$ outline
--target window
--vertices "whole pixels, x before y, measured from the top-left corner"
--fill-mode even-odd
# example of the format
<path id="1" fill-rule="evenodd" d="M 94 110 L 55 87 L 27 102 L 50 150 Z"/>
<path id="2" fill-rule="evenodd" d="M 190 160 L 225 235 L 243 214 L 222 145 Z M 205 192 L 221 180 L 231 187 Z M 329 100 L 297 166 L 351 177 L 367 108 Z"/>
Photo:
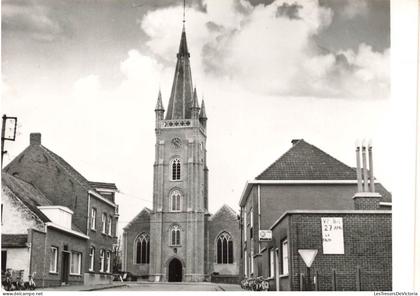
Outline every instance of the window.
<path id="1" fill-rule="evenodd" d="M 254 252 L 255 251 L 251 250 L 250 255 L 250 272 L 252 276 L 254 272 Z"/>
<path id="2" fill-rule="evenodd" d="M 106 213 L 103 213 L 102 216 L 102 233 L 106 234 L 106 225 L 107 217 Z"/>
<path id="3" fill-rule="evenodd" d="M 173 159 L 171 165 L 172 175 L 171 173 L 172 180 L 180 180 L 181 178 L 181 163 L 180 159 Z"/>
<path id="4" fill-rule="evenodd" d="M 232 264 L 233 262 L 233 243 L 231 235 L 226 232 L 222 232 L 218 237 L 217 240 L 217 263 L 220 264 Z"/>
<path id="5" fill-rule="evenodd" d="M 50 263 L 49 272 L 56 273 L 57 273 L 58 254 L 58 248 L 56 247 L 51 247 L 50 250 Z"/>
<path id="6" fill-rule="evenodd" d="M 171 211 L 181 211 L 181 193 L 177 190 L 176 190 L 172 192 L 170 198 L 170 203 Z"/>
<path id="7" fill-rule="evenodd" d="M 107 260 L 106 267 L 107 265 L 106 272 L 109 273 L 111 272 L 111 253 L 110 251 L 106 251 L 106 258 Z"/>
<path id="8" fill-rule="evenodd" d="M 96 214 L 97 212 L 95 208 L 91 208 L 91 228 L 92 230 L 96 230 Z"/>
<path id="9" fill-rule="evenodd" d="M 284 240 L 282 243 L 282 275 L 287 275 L 288 273 L 288 244 L 287 240 Z"/>
<path id="10" fill-rule="evenodd" d="M 250 217 L 250 237 L 252 240 L 253 236 L 253 212 L 252 207 L 249 213 Z"/>
<path id="11" fill-rule="evenodd" d="M 245 249 L 244 254 L 244 276 L 247 277 L 248 277 L 248 260 L 249 260 L 247 255 L 247 251 Z"/>
<path id="12" fill-rule="evenodd" d="M 100 252 L 100 272 L 104 272 L 105 268 L 105 261 L 104 254 L 105 256 L 104 252 L 105 253 L 103 249 L 101 249 Z"/>
<path id="13" fill-rule="evenodd" d="M 89 271 L 94 271 L 94 262 L 95 252 L 95 248 L 92 246 L 90 249 L 89 256 L 90 258 Z"/>
<path id="14" fill-rule="evenodd" d="M 275 269 L 274 271 L 275 265 L 275 252 L 273 248 L 271 248 L 269 252 L 269 266 L 270 270 L 269 271 L 270 277 L 274 277 L 275 273 Z"/>
<path id="15" fill-rule="evenodd" d="M 174 225 L 171 229 L 170 234 L 171 232 L 171 244 L 172 246 L 176 246 L 180 245 L 180 233 L 181 231 L 179 226 L 178 225 Z"/>
<path id="16" fill-rule="evenodd" d="M 247 221 L 247 217 L 246 213 L 243 214 L 244 218 L 244 224 L 243 222 L 244 228 L 244 240 L 246 243 L 247 239 L 247 226 L 248 228 Z"/>
<path id="17" fill-rule="evenodd" d="M 139 236 L 135 242 L 135 246 L 136 250 L 135 255 L 136 253 L 135 262 L 137 264 L 148 264 L 150 260 L 150 238 L 148 234 L 143 233 Z"/>
<path id="18" fill-rule="evenodd" d="M 76 252 L 72 251 L 71 255 L 70 274 L 79 275 L 81 274 L 81 259 L 82 255 L 80 252 Z"/>
<path id="19" fill-rule="evenodd" d="M 114 217 L 110 216 L 108 218 L 108 235 L 110 235 L 111 237 L 112 233 L 112 218 Z"/>

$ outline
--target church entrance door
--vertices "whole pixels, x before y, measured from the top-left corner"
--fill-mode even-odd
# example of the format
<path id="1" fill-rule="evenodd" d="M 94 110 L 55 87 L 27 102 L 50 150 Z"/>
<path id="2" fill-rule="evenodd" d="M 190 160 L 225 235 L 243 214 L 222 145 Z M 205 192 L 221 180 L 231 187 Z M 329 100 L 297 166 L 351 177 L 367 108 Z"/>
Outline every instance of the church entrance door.
<path id="1" fill-rule="evenodd" d="M 182 280 L 182 264 L 179 259 L 173 258 L 169 264 L 169 272 L 168 281 L 171 282 L 181 282 Z"/>

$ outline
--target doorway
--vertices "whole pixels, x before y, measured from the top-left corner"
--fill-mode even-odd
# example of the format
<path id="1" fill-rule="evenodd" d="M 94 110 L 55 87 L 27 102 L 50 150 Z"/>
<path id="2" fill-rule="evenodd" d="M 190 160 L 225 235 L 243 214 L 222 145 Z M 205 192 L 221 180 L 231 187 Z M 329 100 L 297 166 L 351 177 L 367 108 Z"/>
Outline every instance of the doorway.
<path id="1" fill-rule="evenodd" d="M 61 280 L 62 284 L 68 284 L 69 270 L 69 258 L 70 253 L 67 251 L 63 251 L 62 254 L 62 267 Z"/>
<path id="2" fill-rule="evenodd" d="M 168 281 L 171 282 L 181 282 L 182 280 L 182 265 L 181 261 L 175 258 L 169 263 L 169 268 Z"/>
<path id="3" fill-rule="evenodd" d="M 1 270 L 3 274 L 6 271 L 7 267 L 7 252 L 6 250 L 2 250 L 1 253 Z"/>

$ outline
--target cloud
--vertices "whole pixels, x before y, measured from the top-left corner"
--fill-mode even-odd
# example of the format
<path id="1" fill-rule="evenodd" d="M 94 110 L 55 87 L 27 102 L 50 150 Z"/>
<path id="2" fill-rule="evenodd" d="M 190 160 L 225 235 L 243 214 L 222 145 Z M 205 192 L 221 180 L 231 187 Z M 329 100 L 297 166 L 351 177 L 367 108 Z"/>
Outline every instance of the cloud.
<path id="1" fill-rule="evenodd" d="M 32 2 L 19 0 L 17 1 L 2 1 L 2 23 L 3 29 L 14 33 L 19 32 L 28 33 L 31 38 L 38 41 L 49 42 L 53 41 L 67 34 L 65 28 L 66 27 L 63 21 L 53 17 L 49 7 Z"/>
<path id="2" fill-rule="evenodd" d="M 313 41 L 314 37 L 331 24 L 333 13 L 331 9 L 321 6 L 314 0 L 299 1 L 291 0 L 284 1 L 279 0 L 267 5 L 252 6 L 248 1 L 231 0 L 227 1 L 207 0 L 203 2 L 205 10 L 191 9 L 187 10 L 187 35 L 195 77 L 200 82 L 215 78 L 259 94 L 351 98 L 377 98 L 377 93 L 382 98 L 387 97 L 389 89 L 389 77 L 388 72 L 389 52 L 375 52 L 367 45 L 361 45 L 357 52 L 321 52 Z M 165 61 L 166 65 L 173 64 L 175 47 L 180 39 L 175 28 L 180 27 L 181 6 L 173 6 L 148 12 L 141 22 L 141 27 L 149 37 L 147 44 L 156 59 Z M 365 8 L 362 0 L 347 5 L 349 13 L 351 4 L 353 10 L 360 12 Z"/>
<path id="3" fill-rule="evenodd" d="M 346 18 L 350 19 L 355 17 L 359 15 L 366 15 L 368 7 L 367 2 L 366 0 L 347 0 L 347 1 L 344 7 L 341 11 L 341 14 Z"/>

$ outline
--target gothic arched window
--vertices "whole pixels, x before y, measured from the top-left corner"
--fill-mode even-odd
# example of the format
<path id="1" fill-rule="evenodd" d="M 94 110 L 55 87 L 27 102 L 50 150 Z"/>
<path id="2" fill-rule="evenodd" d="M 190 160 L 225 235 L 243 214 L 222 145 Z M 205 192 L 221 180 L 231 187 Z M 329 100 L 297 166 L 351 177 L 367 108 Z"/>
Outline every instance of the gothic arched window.
<path id="1" fill-rule="evenodd" d="M 175 225 L 171 227 L 170 234 L 170 241 L 172 246 L 177 246 L 181 245 L 181 238 L 180 240 L 181 232 L 181 228 L 177 225 Z"/>
<path id="2" fill-rule="evenodd" d="M 226 232 L 223 232 L 218 236 L 217 241 L 217 263 L 220 264 L 229 264 L 233 263 L 233 242 L 232 238 L 230 234 Z"/>
<path id="3" fill-rule="evenodd" d="M 171 176 L 172 180 L 181 180 L 181 163 L 180 159 L 176 158 L 177 159 L 172 160 L 171 165 Z"/>
<path id="4" fill-rule="evenodd" d="M 135 250 L 136 248 L 135 257 L 135 263 L 138 264 L 148 264 L 150 261 L 150 237 L 148 234 L 144 233 L 139 236 L 138 237 L 135 242 Z"/>
<path id="5" fill-rule="evenodd" d="M 171 211 L 181 211 L 181 200 L 182 196 L 180 192 L 181 191 L 176 190 L 172 192 L 170 196 L 170 207 Z"/>

